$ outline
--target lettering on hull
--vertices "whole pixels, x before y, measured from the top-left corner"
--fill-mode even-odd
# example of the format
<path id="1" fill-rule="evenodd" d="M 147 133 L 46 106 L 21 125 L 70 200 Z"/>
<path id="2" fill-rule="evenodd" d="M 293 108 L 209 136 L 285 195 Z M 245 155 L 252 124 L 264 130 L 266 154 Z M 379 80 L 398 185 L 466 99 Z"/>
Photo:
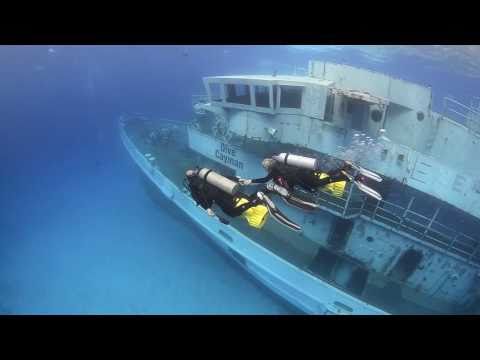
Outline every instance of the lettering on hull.
<path id="1" fill-rule="evenodd" d="M 215 157 L 222 162 L 227 165 L 230 165 L 239 169 L 243 170 L 244 166 L 243 162 L 237 159 L 236 158 L 237 153 L 235 149 L 223 143 L 220 143 L 220 149 L 216 149 L 215 152 Z"/>

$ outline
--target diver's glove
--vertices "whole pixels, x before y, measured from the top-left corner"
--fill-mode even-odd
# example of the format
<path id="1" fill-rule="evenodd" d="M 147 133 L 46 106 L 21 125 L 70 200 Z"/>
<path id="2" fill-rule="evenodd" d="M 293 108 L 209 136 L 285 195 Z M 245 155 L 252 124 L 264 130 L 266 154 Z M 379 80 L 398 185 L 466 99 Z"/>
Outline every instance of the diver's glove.
<path id="1" fill-rule="evenodd" d="M 252 181 L 253 180 L 249 179 L 238 178 L 238 183 L 241 185 L 248 185 L 252 184 Z"/>
<path id="2" fill-rule="evenodd" d="M 206 210 L 206 211 L 208 215 L 212 217 L 216 215 L 215 214 L 213 210 L 209 208 Z"/>

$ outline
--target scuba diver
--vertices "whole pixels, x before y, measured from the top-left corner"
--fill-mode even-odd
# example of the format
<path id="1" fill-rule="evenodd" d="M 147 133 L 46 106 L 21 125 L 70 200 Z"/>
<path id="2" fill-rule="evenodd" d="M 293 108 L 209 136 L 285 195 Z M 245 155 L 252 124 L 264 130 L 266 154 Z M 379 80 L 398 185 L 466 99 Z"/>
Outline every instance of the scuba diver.
<path id="1" fill-rule="evenodd" d="M 238 191 L 239 185 L 236 181 L 237 177 L 225 177 L 209 169 L 203 168 L 201 169 L 197 168 L 194 170 L 186 170 L 185 185 L 189 190 L 192 197 L 198 205 L 205 209 L 209 216 L 216 216 L 211 207 L 215 204 L 227 215 L 233 218 L 239 216 L 244 217 L 251 226 L 257 229 L 261 229 L 265 224 L 269 214 L 277 221 L 295 231 L 301 231 L 301 227 L 290 220 L 282 213 L 265 193 L 259 192 L 249 195 Z M 228 224 L 227 221 L 217 216 L 221 222 Z"/>
<path id="2" fill-rule="evenodd" d="M 267 183 L 267 188 L 272 188 L 276 185 L 283 188 L 282 192 L 276 191 L 283 199 L 292 205 L 303 208 L 309 208 L 311 204 L 307 205 L 298 203 L 298 198 L 293 197 L 290 193 L 296 186 L 310 193 L 315 194 L 319 188 L 324 188 L 335 196 L 342 197 L 347 182 L 352 182 L 362 191 L 378 200 L 382 199 L 381 195 L 376 191 L 364 184 L 365 178 L 369 178 L 377 182 L 381 182 L 382 178 L 377 174 L 356 165 L 349 161 L 333 159 L 322 160 L 286 153 L 282 153 L 262 160 L 262 165 L 268 173 L 266 177 L 255 179 L 239 179 L 238 181 L 241 185 L 245 185 Z M 353 171 L 353 175 L 349 173 Z"/>

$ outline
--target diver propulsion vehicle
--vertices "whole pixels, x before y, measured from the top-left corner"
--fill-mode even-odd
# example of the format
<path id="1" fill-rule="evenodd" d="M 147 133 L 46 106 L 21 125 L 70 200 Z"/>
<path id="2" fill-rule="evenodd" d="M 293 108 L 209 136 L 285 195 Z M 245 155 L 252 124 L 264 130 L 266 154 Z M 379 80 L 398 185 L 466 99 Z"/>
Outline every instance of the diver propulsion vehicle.
<path id="1" fill-rule="evenodd" d="M 476 157 L 480 149 L 480 98 L 466 105 L 447 97 L 434 102 L 431 88 L 379 73 L 346 65 L 312 60 L 303 75 L 247 75 L 211 76 L 203 78 L 205 94 L 192 97 L 193 118 L 188 121 L 169 121 L 151 116 L 125 115 L 120 118 L 120 136 L 126 149 L 141 171 L 167 199 L 177 206 L 225 253 L 262 284 L 305 313 L 318 314 L 478 314 L 480 310 L 480 167 Z M 288 231 L 276 222 L 267 222 L 261 231 L 252 231 L 242 219 L 233 219 L 226 225 L 209 216 L 195 204 L 182 184 L 184 171 L 199 165 L 229 177 L 257 178 L 265 175 L 260 162 L 269 155 L 282 153 L 322 159 L 326 156 L 352 162 L 380 176 L 382 180 L 371 185 L 383 196 L 381 200 L 368 195 L 350 182 L 338 196 L 320 190 L 315 200 L 318 207 L 315 211 L 305 211 L 281 202 L 274 204 L 290 219 L 302 227 L 301 233 Z"/>

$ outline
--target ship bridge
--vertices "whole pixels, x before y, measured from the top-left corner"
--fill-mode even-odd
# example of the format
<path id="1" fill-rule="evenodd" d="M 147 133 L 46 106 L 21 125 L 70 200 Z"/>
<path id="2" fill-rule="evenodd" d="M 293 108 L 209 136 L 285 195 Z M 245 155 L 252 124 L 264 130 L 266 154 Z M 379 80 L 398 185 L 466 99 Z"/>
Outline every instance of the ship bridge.
<path id="1" fill-rule="evenodd" d="M 208 96 L 209 101 L 213 104 L 225 108 L 259 112 L 269 114 L 287 114 L 302 115 L 320 119 L 324 117 L 329 88 L 333 83 L 332 81 L 303 76 L 273 75 L 269 76 L 261 75 L 244 75 L 242 76 L 217 76 L 204 78 L 204 83 Z"/>
<path id="2" fill-rule="evenodd" d="M 307 76 L 265 75 L 214 76 L 203 78 L 207 95 L 203 103 L 195 108 L 199 111 L 209 111 L 214 114 L 215 120 L 211 126 L 216 136 L 237 144 L 246 144 L 247 140 L 269 143 L 287 144 L 324 154 L 336 156 L 339 148 L 351 148 L 355 135 L 362 134 L 372 139 L 380 140 L 381 130 L 385 130 L 389 141 L 381 143 L 381 151 L 373 151 L 362 159 L 362 165 L 410 187 L 433 196 L 475 217 L 480 219 L 480 166 L 476 158 L 480 150 L 480 101 L 475 105 L 466 106 L 453 99 L 446 98 L 441 113 L 432 112 L 432 92 L 430 87 L 412 83 L 375 72 L 346 65 L 315 61 L 310 61 Z"/>

